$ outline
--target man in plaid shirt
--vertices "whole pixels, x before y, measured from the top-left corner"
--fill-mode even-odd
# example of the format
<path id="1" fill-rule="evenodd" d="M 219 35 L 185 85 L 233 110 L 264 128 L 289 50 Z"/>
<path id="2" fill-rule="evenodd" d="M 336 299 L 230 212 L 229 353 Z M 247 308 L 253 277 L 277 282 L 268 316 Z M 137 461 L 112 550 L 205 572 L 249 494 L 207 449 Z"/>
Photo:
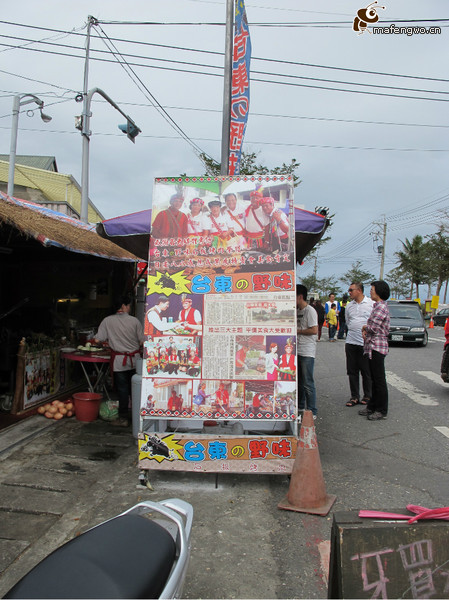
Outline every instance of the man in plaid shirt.
<path id="1" fill-rule="evenodd" d="M 388 306 L 386 302 L 390 295 L 389 285 L 384 281 L 373 281 L 371 285 L 370 297 L 375 303 L 366 324 L 362 328 L 362 333 L 364 340 L 364 354 L 368 356 L 372 383 L 372 395 L 365 410 L 358 411 L 360 415 L 365 416 L 372 421 L 386 419 L 388 411 L 388 390 L 386 381 L 384 360 L 388 352 L 388 339 L 390 323 L 390 318 Z"/>

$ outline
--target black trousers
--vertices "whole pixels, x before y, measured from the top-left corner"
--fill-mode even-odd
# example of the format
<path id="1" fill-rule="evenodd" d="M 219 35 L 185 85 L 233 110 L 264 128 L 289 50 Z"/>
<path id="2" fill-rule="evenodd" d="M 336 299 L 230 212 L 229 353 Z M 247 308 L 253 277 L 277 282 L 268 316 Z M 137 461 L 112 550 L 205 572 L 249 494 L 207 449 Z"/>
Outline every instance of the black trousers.
<path id="1" fill-rule="evenodd" d="M 362 377 L 363 391 L 363 397 L 371 398 L 372 394 L 372 389 L 370 367 L 368 357 L 363 354 L 363 346 L 345 343 L 345 345 L 347 372 L 349 379 L 351 398 L 360 400 L 360 373 Z"/>
<path id="2" fill-rule="evenodd" d="M 119 402 L 119 417 L 128 417 L 128 412 L 129 398 L 131 394 L 131 381 L 132 377 L 135 373 L 134 368 L 133 370 L 121 371 L 114 371 L 114 383 Z"/>
<path id="3" fill-rule="evenodd" d="M 368 404 L 368 410 L 374 412 L 380 412 L 384 415 L 387 415 L 388 411 L 388 389 L 386 381 L 385 368 L 385 355 L 373 350 L 372 353 L 372 357 L 369 361 L 372 383 L 372 394 L 370 402 Z"/>

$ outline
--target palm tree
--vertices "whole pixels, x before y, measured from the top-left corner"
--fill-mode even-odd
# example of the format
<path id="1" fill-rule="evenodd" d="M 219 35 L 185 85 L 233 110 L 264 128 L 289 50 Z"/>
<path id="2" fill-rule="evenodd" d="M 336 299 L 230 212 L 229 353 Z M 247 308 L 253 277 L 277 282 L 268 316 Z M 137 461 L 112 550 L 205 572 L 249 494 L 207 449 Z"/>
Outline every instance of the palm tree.
<path id="1" fill-rule="evenodd" d="M 395 253 L 395 255 L 398 259 L 400 269 L 410 277 L 411 284 L 410 295 L 413 293 L 413 286 L 416 285 L 416 296 L 419 297 L 419 285 L 425 282 L 428 274 L 425 263 L 426 259 L 426 246 L 421 235 L 415 235 L 411 241 L 406 237 L 405 242 L 401 242 L 403 249 Z"/>

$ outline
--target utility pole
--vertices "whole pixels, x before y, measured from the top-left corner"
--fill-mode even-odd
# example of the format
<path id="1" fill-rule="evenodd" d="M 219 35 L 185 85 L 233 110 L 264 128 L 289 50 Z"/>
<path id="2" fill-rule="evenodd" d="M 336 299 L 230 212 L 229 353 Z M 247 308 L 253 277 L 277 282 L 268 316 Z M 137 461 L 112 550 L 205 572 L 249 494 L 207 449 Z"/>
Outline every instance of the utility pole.
<path id="1" fill-rule="evenodd" d="M 82 222 L 88 223 L 88 201 L 89 179 L 89 151 L 90 137 L 92 133 L 90 129 L 90 119 L 92 115 L 90 108 L 93 94 L 97 93 L 103 97 L 108 103 L 125 117 L 126 121 L 125 125 L 119 125 L 119 129 L 128 135 L 127 136 L 134 144 L 136 136 L 142 131 L 129 116 L 121 110 L 119 106 L 102 90 L 98 88 L 94 88 L 88 91 L 88 70 L 89 64 L 90 32 L 91 26 L 98 24 L 98 20 L 89 15 L 87 27 L 86 53 L 84 74 L 83 97 L 83 111 L 81 117 L 75 117 L 75 127 L 81 131 L 82 139 L 82 162 L 81 185 L 81 200 L 80 217 Z"/>
<path id="2" fill-rule="evenodd" d="M 382 280 L 384 276 L 385 255 L 386 249 L 387 222 L 385 216 L 383 222 L 374 222 L 373 224 L 379 226 L 380 230 L 374 233 L 374 240 L 377 240 L 379 235 L 383 236 L 382 237 L 382 244 L 377 247 L 378 252 L 381 256 L 380 272 L 379 279 Z"/>
<path id="3" fill-rule="evenodd" d="M 82 169 L 81 194 L 82 196 L 80 212 L 80 218 L 82 222 L 88 223 L 88 199 L 89 177 L 89 145 L 91 132 L 89 129 L 89 119 L 91 115 L 90 110 L 90 100 L 88 97 L 88 82 L 89 60 L 91 27 L 99 22 L 93 16 L 89 15 L 87 24 L 86 47 L 86 53 L 84 69 L 83 96 L 83 107 L 81 123 L 82 145 Z"/>
<path id="4" fill-rule="evenodd" d="M 223 108 L 222 131 L 221 160 L 221 175 L 229 175 L 229 169 L 230 110 L 231 106 L 232 82 L 233 52 L 233 37 L 234 15 L 234 0 L 226 0 L 226 29 L 225 52 L 224 79 Z"/>
<path id="5" fill-rule="evenodd" d="M 317 276 L 317 255 L 315 255 L 314 258 L 314 272 L 313 270 L 314 285 L 316 288 Z"/>
<path id="6" fill-rule="evenodd" d="M 380 273 L 380 277 L 379 275 L 380 280 L 382 280 L 384 276 L 385 253 L 386 249 L 386 241 L 387 227 L 387 223 L 385 217 L 384 218 L 383 228 L 382 247 L 381 260 Z"/>

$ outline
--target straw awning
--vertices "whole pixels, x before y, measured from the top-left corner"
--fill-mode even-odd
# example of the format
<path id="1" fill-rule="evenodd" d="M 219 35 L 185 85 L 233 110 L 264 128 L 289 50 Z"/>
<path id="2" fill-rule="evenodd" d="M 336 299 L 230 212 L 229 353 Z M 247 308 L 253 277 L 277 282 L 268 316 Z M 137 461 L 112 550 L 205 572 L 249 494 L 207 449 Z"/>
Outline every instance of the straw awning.
<path id="1" fill-rule="evenodd" d="M 53 246 L 74 252 L 96 256 L 112 260 L 134 262 L 139 260 L 135 255 L 120 247 L 111 241 L 103 238 L 98 235 L 93 227 L 65 215 L 36 204 L 11 198 L 0 192 L 0 229 L 6 225 L 14 228 L 20 232 L 23 236 L 37 240 L 44 246 Z M 3 244 L 8 244 L 4 240 Z"/>

